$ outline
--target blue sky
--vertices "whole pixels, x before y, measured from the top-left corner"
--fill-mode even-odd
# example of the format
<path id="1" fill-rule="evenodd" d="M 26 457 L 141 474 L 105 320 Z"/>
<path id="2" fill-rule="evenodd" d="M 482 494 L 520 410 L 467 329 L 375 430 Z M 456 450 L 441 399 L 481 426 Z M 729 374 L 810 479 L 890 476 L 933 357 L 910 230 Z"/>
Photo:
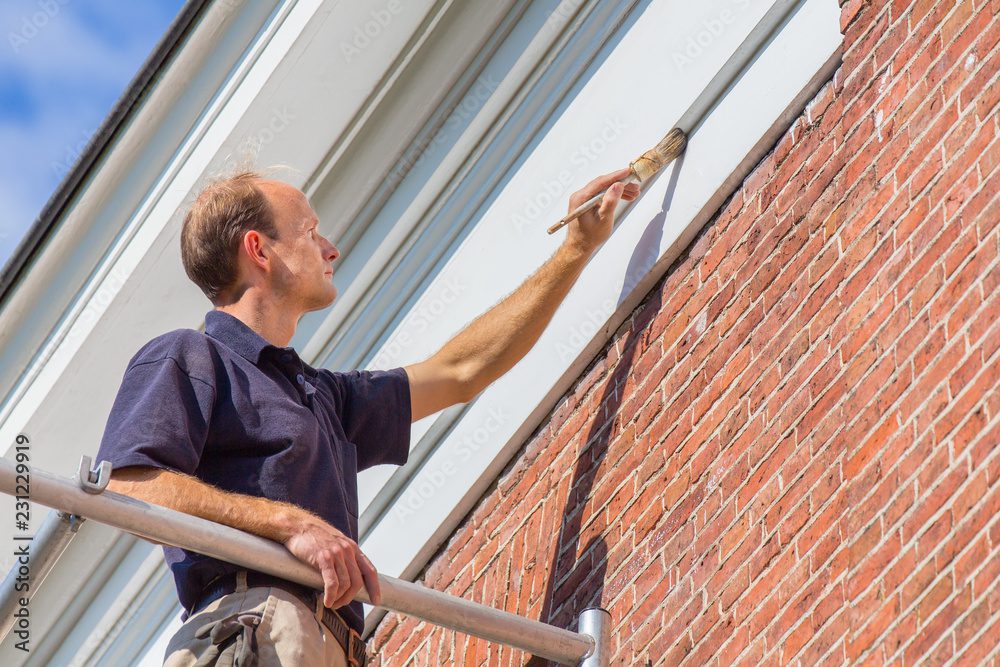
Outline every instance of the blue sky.
<path id="1" fill-rule="evenodd" d="M 134 3 L 117 0 L 0 0 L 0 148 L 0 205 L 4 214 L 0 218 L 0 265 L 5 264 L 32 223 L 163 34 L 183 4 L 183 0 L 142 0 Z"/>

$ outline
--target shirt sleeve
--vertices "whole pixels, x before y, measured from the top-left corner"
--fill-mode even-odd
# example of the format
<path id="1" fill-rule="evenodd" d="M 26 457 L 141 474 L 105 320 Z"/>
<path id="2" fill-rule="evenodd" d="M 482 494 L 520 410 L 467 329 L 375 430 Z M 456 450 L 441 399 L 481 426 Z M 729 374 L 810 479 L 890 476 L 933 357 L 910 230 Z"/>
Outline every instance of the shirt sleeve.
<path id="1" fill-rule="evenodd" d="M 153 360 L 132 361 L 127 368 L 109 416 L 96 458 L 97 463 L 103 460 L 110 461 L 114 469 L 133 465 L 145 465 L 193 474 L 198 467 L 207 437 L 216 390 L 209 382 L 190 376 L 174 358 L 168 356 Z"/>
<path id="2" fill-rule="evenodd" d="M 380 464 L 392 464 L 401 465 L 406 463 L 409 454 L 411 413 L 409 380 L 404 367 L 387 370 L 357 370 L 346 372 L 333 372 L 326 369 L 319 369 L 332 383 L 338 400 L 339 416 L 347 438 L 357 446 L 358 471 Z"/>

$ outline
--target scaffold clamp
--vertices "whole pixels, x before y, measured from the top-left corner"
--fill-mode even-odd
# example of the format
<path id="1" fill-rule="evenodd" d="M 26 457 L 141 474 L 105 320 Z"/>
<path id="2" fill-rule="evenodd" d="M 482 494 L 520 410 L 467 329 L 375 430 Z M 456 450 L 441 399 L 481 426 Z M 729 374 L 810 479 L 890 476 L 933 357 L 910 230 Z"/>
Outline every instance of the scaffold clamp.
<path id="1" fill-rule="evenodd" d="M 97 470 L 92 470 L 92 458 L 86 455 L 82 455 L 80 461 L 78 474 L 80 487 L 85 491 L 92 494 L 99 494 L 103 492 L 107 486 L 110 480 L 112 468 L 112 464 L 108 461 L 102 461 Z"/>

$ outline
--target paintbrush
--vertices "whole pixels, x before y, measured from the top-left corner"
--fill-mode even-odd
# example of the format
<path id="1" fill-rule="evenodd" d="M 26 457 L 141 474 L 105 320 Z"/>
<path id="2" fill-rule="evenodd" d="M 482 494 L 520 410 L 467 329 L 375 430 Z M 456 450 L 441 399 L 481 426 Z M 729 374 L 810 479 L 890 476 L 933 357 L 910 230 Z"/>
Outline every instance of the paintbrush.
<path id="1" fill-rule="evenodd" d="M 630 174 L 624 181 L 644 183 L 650 179 L 667 164 L 677 158 L 684 150 L 687 140 L 686 134 L 680 129 L 675 127 L 653 148 L 645 152 L 630 164 Z M 587 211 L 597 206 L 606 192 L 605 190 L 579 206 L 546 230 L 550 235 Z"/>

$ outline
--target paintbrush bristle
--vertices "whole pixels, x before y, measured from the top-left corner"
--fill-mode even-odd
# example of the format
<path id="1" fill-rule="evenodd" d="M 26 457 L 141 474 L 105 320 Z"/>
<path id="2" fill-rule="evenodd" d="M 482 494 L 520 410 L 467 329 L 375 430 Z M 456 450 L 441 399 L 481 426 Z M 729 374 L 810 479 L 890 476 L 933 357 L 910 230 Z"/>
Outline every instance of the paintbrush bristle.
<path id="1" fill-rule="evenodd" d="M 678 157 L 685 149 L 687 139 L 685 133 L 678 128 L 673 128 L 654 148 L 645 152 L 636 160 L 630 164 L 633 173 L 640 181 L 644 182 L 653 176 L 664 166 Z"/>
<path id="2" fill-rule="evenodd" d="M 662 158 L 666 162 L 676 159 L 683 151 L 686 146 L 686 136 L 684 132 L 678 128 L 674 128 L 668 133 L 654 149 Z"/>

